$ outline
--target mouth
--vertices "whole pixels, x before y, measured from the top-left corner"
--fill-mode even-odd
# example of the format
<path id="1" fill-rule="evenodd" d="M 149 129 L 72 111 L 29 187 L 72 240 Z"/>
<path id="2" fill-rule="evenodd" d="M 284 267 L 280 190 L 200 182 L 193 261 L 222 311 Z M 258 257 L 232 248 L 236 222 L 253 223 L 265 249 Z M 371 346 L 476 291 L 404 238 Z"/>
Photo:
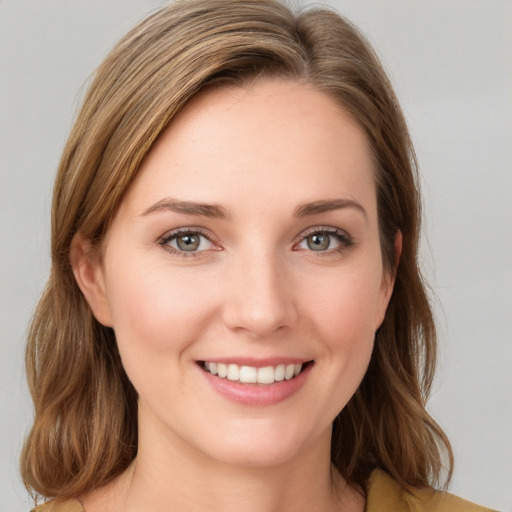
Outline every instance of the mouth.
<path id="1" fill-rule="evenodd" d="M 202 361 L 198 361 L 200 368 L 204 371 L 219 378 L 243 384 L 249 384 L 270 385 L 280 382 L 293 380 L 315 362 L 311 360 L 301 363 L 291 363 L 287 364 L 283 363 L 272 366 L 259 367 L 229 363 Z"/>

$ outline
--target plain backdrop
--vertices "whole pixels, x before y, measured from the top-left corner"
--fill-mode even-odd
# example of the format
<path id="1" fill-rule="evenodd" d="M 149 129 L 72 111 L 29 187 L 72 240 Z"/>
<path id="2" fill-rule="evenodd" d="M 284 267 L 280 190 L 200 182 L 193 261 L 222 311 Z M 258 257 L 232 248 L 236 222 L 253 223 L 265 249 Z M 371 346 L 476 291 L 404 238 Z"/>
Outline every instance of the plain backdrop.
<path id="1" fill-rule="evenodd" d="M 512 512 L 512 62 L 512 2 L 508 0 L 335 0 L 327 2 L 354 21 L 371 39 L 393 81 L 408 120 L 420 162 L 425 206 L 422 257 L 425 271 L 435 294 L 441 348 L 440 367 L 429 409 L 450 436 L 457 458 L 451 491 L 470 500 L 504 511 Z M 87 78 L 118 38 L 134 23 L 164 2 L 151 0 L 0 0 L 0 349 L 0 512 L 27 512 L 32 504 L 18 477 L 17 459 L 21 444 L 31 420 L 31 404 L 24 378 L 23 355 L 27 325 L 49 270 L 49 216 L 52 183 L 60 155 Z"/>

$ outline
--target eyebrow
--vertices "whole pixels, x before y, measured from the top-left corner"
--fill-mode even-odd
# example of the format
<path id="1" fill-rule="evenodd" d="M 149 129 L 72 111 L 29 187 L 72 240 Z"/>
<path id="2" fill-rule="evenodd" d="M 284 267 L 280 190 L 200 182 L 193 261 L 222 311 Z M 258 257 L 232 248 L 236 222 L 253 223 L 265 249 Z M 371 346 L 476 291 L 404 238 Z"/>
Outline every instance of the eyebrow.
<path id="1" fill-rule="evenodd" d="M 367 213 L 363 206 L 358 202 L 352 199 L 341 198 L 343 199 L 322 200 L 300 205 L 294 210 L 294 217 L 303 217 L 346 208 L 354 208 L 362 213 L 366 220 L 367 218 Z"/>
<path id="2" fill-rule="evenodd" d="M 169 210 L 177 213 L 215 218 L 227 220 L 231 218 L 230 213 L 223 206 L 215 204 L 197 203 L 199 202 L 177 200 L 170 198 L 165 198 L 151 206 L 140 215 L 145 216 L 157 211 L 164 210 Z"/>
<path id="3" fill-rule="evenodd" d="M 172 211 L 177 213 L 214 218 L 225 220 L 230 220 L 232 217 L 231 213 L 224 207 L 218 204 L 211 204 L 188 201 L 184 201 L 171 198 L 165 198 L 152 205 L 140 215 L 145 216 L 157 211 L 166 210 Z M 303 204 L 296 207 L 292 216 L 299 218 L 347 208 L 354 208 L 361 212 L 367 220 L 367 213 L 363 206 L 358 202 L 352 199 L 340 198 L 342 199 L 321 200 Z"/>

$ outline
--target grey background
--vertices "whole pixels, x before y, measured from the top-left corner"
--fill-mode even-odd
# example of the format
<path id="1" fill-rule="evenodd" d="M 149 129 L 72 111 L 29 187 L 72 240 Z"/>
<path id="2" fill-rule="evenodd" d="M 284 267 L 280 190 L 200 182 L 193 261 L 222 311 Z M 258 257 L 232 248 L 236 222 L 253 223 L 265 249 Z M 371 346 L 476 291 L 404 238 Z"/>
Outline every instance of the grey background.
<path id="1" fill-rule="evenodd" d="M 505 511 L 512 512 L 512 103 L 512 2 L 508 0 L 334 0 L 329 3 L 348 16 L 370 37 L 390 74 L 410 124 L 422 170 L 425 201 L 425 237 L 422 249 L 425 271 L 435 293 L 441 346 L 441 360 L 430 409 L 451 438 L 456 456 L 456 470 L 451 491 L 470 500 Z M 31 417 L 31 406 L 23 375 L 23 346 L 28 322 L 49 269 L 49 213 L 53 175 L 87 78 L 116 40 L 135 22 L 163 2 L 155 0 L 0 0 L 0 358 L 0 511 L 26 512 L 31 504 L 17 474 L 17 456 Z"/>

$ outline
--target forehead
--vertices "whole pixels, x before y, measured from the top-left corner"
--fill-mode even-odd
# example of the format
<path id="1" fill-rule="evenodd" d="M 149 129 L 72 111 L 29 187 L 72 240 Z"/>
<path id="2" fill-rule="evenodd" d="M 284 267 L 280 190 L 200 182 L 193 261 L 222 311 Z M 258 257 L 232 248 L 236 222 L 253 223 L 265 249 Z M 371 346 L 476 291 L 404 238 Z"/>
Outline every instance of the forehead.
<path id="1" fill-rule="evenodd" d="M 246 208 L 262 208 L 264 202 L 278 202 L 284 206 L 337 196 L 372 202 L 375 197 L 372 160 L 365 133 L 335 99 L 307 84 L 266 79 L 258 81 L 246 87 L 231 86 L 205 91 L 191 101 L 162 135 L 146 157 L 128 194 L 133 208 L 144 209 L 151 200 L 156 201 L 167 195 L 193 201 L 220 202 L 229 206 L 235 202 Z"/>

